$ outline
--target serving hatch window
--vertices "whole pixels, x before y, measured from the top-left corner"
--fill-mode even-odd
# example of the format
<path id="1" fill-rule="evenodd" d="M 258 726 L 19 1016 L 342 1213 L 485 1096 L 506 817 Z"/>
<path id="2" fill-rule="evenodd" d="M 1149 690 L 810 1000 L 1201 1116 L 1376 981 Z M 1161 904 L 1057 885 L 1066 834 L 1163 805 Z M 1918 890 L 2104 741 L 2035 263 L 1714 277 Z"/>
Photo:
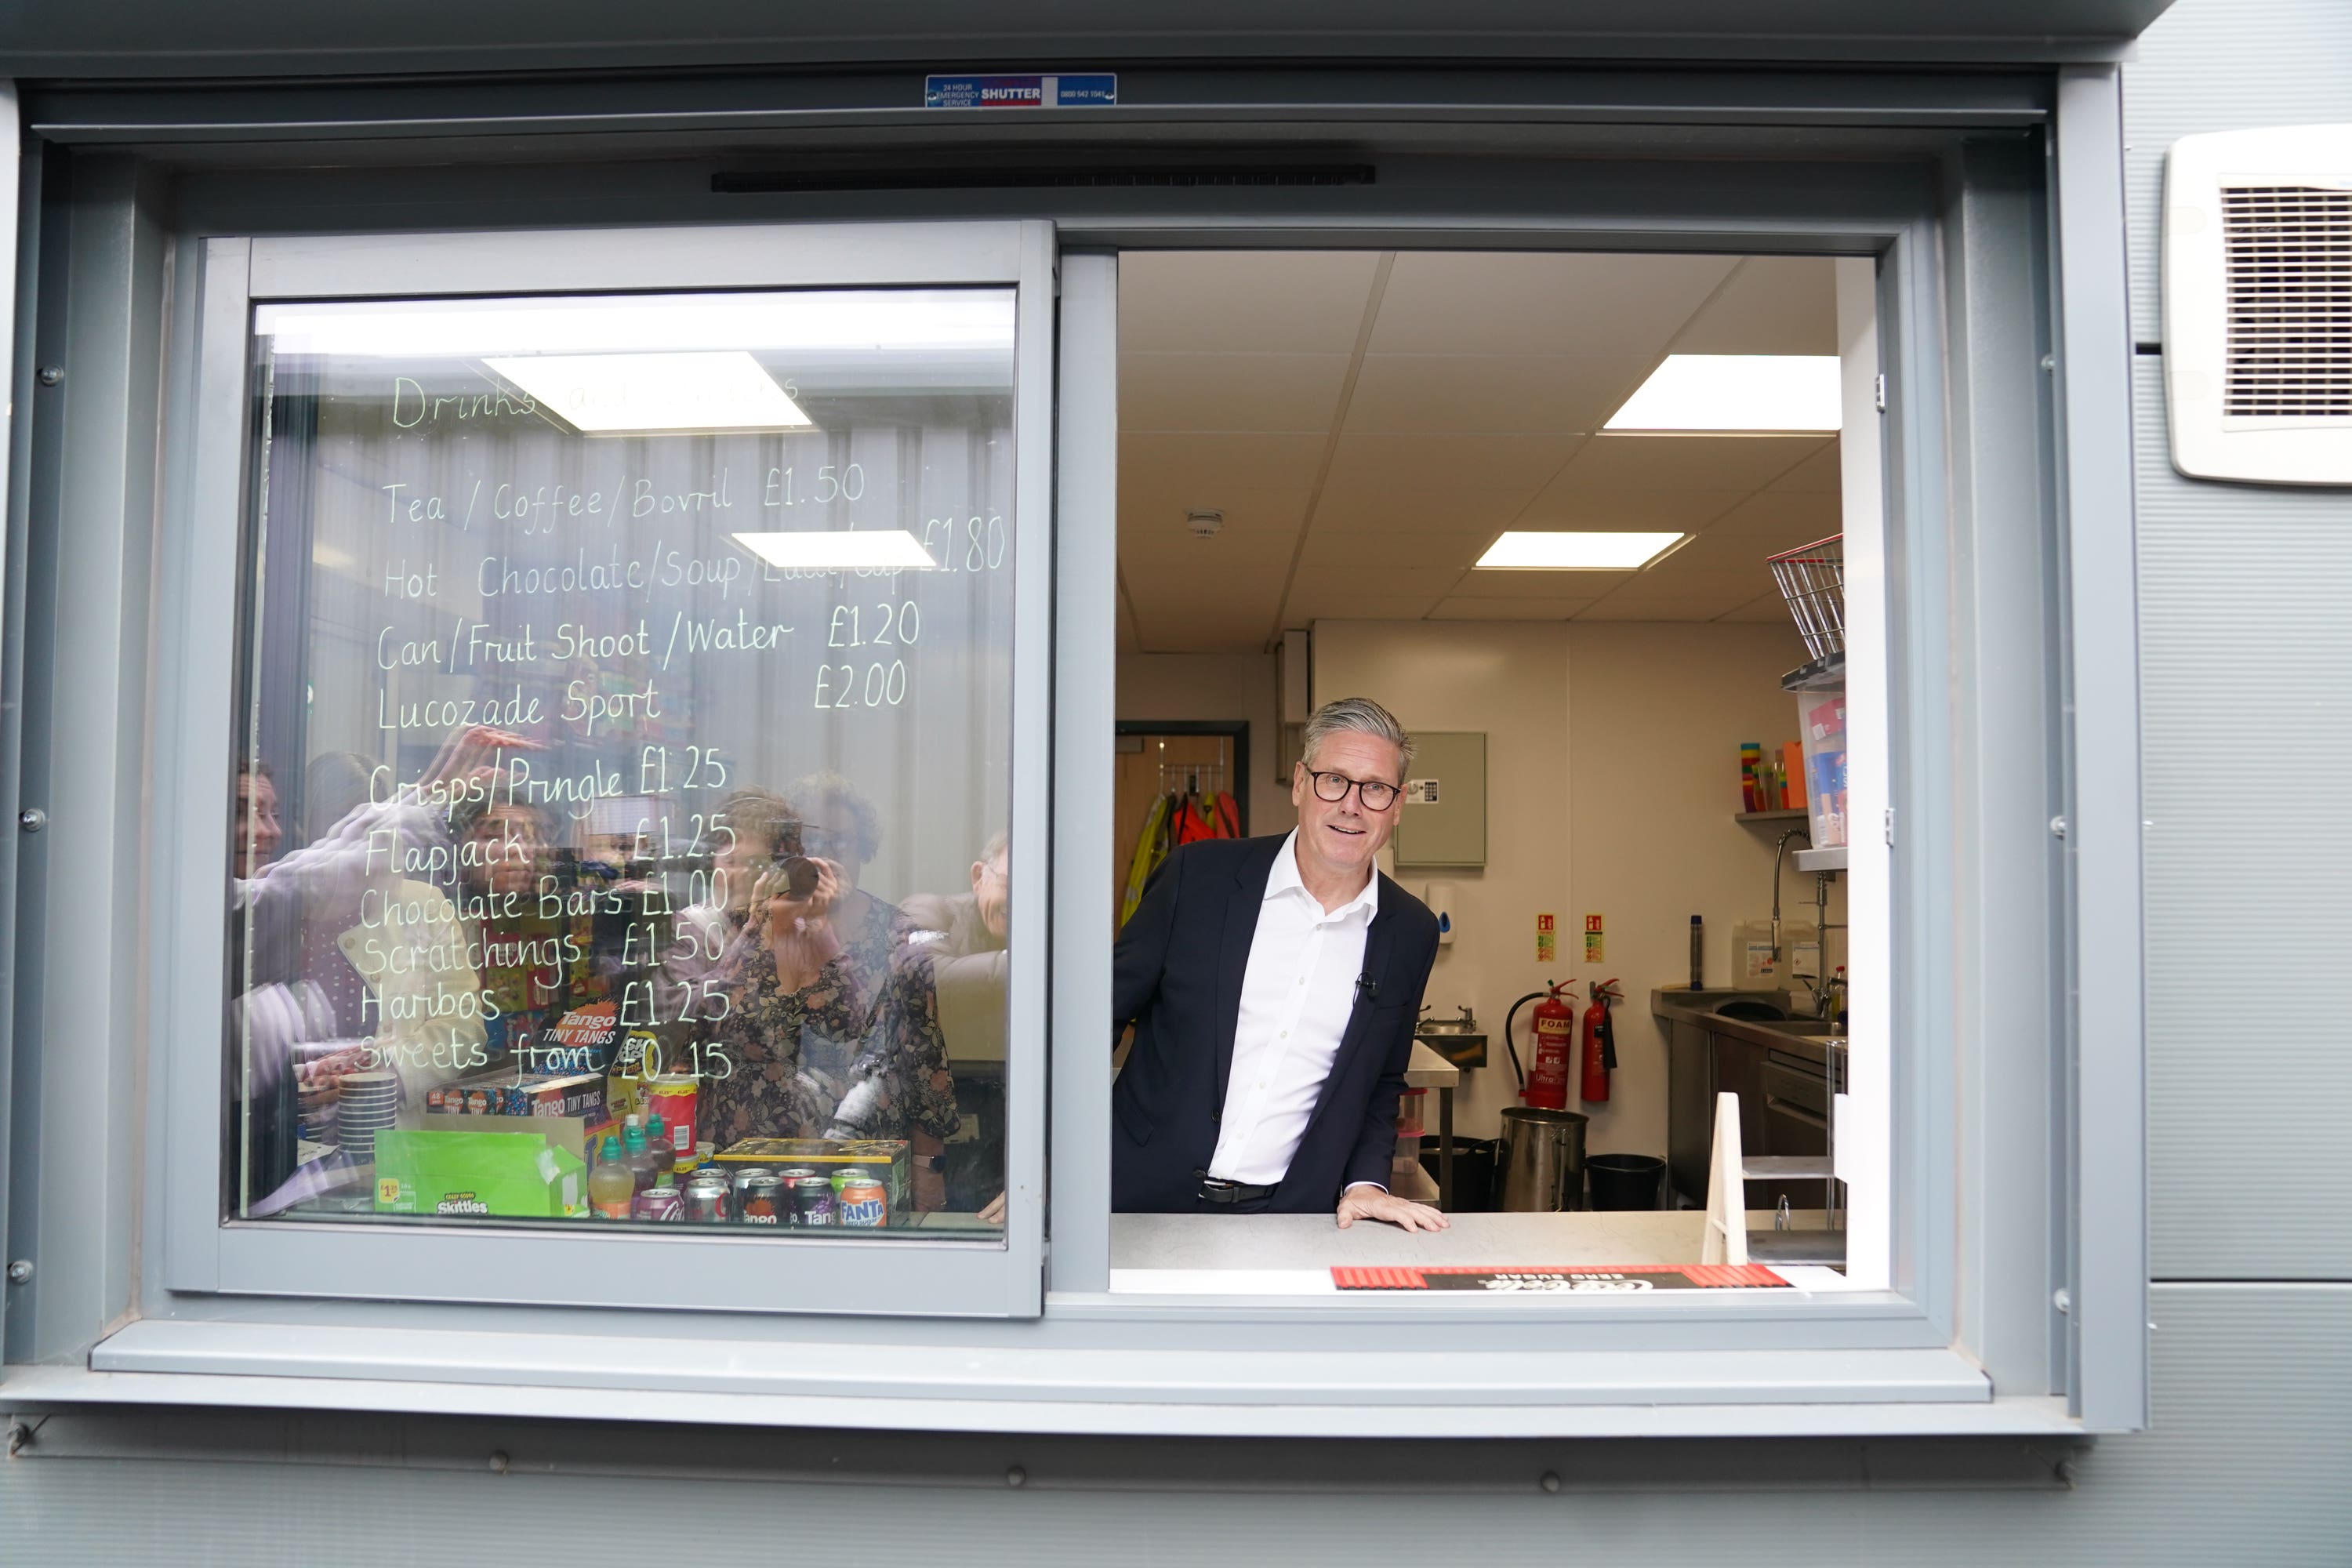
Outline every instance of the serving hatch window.
<path id="1" fill-rule="evenodd" d="M 254 429 L 231 867 L 225 1213 L 240 1220 L 833 1235 L 996 1234 L 1003 1162 L 1012 642 L 1013 291 L 975 287 L 261 305 L 254 317 Z"/>

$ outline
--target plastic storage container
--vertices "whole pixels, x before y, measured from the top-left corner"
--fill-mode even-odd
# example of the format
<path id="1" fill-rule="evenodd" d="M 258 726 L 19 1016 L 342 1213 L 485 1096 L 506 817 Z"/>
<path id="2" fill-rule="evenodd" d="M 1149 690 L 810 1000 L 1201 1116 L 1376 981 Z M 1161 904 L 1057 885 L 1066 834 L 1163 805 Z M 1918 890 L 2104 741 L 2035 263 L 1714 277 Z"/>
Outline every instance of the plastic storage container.
<path id="1" fill-rule="evenodd" d="M 1832 683 L 1809 684 L 1795 690 L 1804 756 L 1806 801 L 1811 847 L 1821 850 L 1848 845 L 1848 806 L 1845 697 L 1842 659 Z"/>

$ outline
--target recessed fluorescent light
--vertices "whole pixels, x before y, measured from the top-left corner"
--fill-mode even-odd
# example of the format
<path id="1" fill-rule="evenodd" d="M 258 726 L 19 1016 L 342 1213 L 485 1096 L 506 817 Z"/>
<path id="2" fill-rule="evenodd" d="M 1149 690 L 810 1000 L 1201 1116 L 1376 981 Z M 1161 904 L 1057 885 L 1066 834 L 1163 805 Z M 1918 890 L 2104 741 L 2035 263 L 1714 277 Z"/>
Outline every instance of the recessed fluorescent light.
<path id="1" fill-rule="evenodd" d="M 486 358 L 484 364 L 585 435 L 687 432 L 812 429 L 814 424 L 752 354 L 740 350 L 716 352 L 539 355 Z"/>
<path id="2" fill-rule="evenodd" d="M 1841 362 L 1837 356 L 1675 354 L 1670 356 L 1602 426 L 1612 431 L 1710 431 L 1750 433 L 1835 433 L 1842 426 Z"/>
<path id="3" fill-rule="evenodd" d="M 807 290 L 752 294 L 551 297 L 529 299 L 267 304 L 257 307 L 255 331 L 271 340 L 274 353 L 415 359 L 514 354 L 578 354 L 743 349 L 766 352 L 787 362 L 808 354 L 899 353 L 925 355 L 1013 352 L 1015 310 L 1010 289 Z"/>
<path id="4" fill-rule="evenodd" d="M 1476 570 L 1636 570 L 1685 537 L 1676 532 L 1508 531 L 1502 534 L 1475 563 Z"/>
<path id="5" fill-rule="evenodd" d="M 857 530 L 845 531 L 737 533 L 732 538 L 768 563 L 782 569 L 816 572 L 928 570 L 937 565 L 919 542 L 906 530 Z"/>

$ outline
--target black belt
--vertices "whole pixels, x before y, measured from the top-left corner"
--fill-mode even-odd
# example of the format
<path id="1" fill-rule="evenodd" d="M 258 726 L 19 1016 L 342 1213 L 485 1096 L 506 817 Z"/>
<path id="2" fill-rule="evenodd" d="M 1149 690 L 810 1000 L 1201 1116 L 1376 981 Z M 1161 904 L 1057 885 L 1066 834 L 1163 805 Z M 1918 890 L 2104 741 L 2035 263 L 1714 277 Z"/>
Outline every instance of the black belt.
<path id="1" fill-rule="evenodd" d="M 1204 1202 L 1223 1205 L 1230 1205 L 1260 1200 L 1272 1195 L 1276 1189 L 1275 1185 L 1257 1185 L 1209 1177 L 1203 1173 L 1196 1173 L 1201 1178 L 1199 1195 Z"/>

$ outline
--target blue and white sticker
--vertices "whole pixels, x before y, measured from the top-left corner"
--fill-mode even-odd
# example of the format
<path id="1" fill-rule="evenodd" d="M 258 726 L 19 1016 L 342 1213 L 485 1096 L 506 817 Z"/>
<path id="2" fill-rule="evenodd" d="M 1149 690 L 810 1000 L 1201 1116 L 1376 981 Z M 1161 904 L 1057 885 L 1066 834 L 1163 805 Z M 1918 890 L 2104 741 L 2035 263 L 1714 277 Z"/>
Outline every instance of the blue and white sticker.
<path id="1" fill-rule="evenodd" d="M 1115 106 L 1118 100 L 1118 78 L 1114 72 L 1071 75 L 934 75 L 926 78 L 925 107 L 930 109 L 1058 109 Z"/>

